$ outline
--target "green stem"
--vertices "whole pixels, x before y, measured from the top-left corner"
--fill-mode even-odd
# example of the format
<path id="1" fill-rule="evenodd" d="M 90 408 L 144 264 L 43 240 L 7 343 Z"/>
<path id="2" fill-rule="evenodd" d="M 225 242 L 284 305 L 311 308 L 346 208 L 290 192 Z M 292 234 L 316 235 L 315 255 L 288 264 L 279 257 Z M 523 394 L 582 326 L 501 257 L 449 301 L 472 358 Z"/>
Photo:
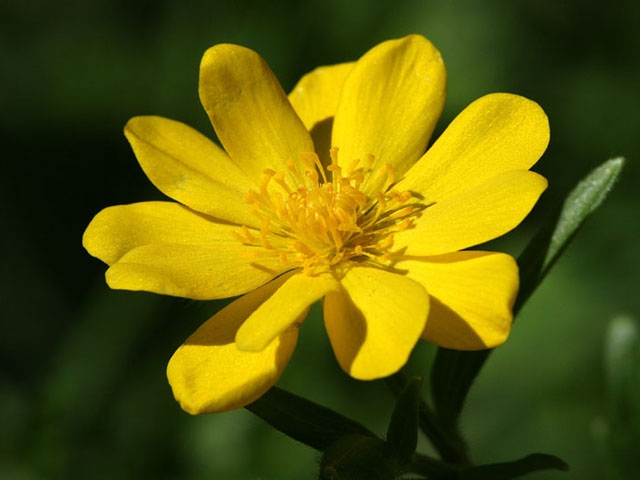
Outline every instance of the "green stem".
<path id="1" fill-rule="evenodd" d="M 421 475 L 434 480 L 509 480 L 535 472 L 547 470 L 568 471 L 569 467 L 564 461 L 551 455 L 543 454 L 532 454 L 515 461 L 483 465 L 474 467 L 457 465 L 439 461 L 421 454 L 415 453 L 405 471 L 411 473 Z"/>
<path id="2" fill-rule="evenodd" d="M 411 463 L 406 467 L 406 472 L 425 476 L 430 479 L 447 480 L 457 479 L 461 472 L 463 472 L 467 467 L 460 466 L 436 460 L 421 454 L 415 453 L 412 458 Z"/>
<path id="3" fill-rule="evenodd" d="M 428 438 L 438 453 L 445 462 L 450 462 L 459 465 L 470 465 L 470 461 L 466 445 L 464 441 L 457 431 L 445 428 L 425 401 L 420 398 L 419 405 L 419 427 Z M 398 396 L 408 381 L 407 375 L 401 370 L 399 372 L 385 379 L 386 383 L 394 394 Z"/>

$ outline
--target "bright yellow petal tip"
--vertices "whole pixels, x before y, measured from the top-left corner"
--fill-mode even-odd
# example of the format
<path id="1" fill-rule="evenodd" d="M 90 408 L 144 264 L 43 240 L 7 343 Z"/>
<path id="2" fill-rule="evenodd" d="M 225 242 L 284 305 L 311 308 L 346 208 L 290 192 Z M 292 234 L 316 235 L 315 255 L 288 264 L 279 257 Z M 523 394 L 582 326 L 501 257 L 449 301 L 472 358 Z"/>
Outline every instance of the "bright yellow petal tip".
<path id="1" fill-rule="evenodd" d="M 424 287 L 417 282 L 404 276 L 378 269 L 355 266 L 347 271 L 341 282 L 344 289 L 327 295 L 324 304 L 324 319 L 334 352 L 343 370 L 353 377 L 362 380 L 370 380 L 387 376 L 396 372 L 404 365 L 424 328 L 429 310 L 429 297 Z"/>
<path id="2" fill-rule="evenodd" d="M 280 288 L 267 300 L 249 316 L 238 330 L 235 340 L 238 348 L 244 351 L 262 351 L 276 337 L 300 317 L 312 303 L 320 299 L 327 293 L 338 288 L 338 283 L 331 275 L 309 276 L 301 272 L 288 278 Z"/>
<path id="3" fill-rule="evenodd" d="M 403 38 L 384 42 L 374 47 L 358 60 L 344 83 L 335 117 L 332 136 L 332 145 L 341 149 L 346 164 L 356 158 L 363 159 L 372 154 L 380 164 L 390 163 L 400 177 L 423 154 L 443 108 L 446 94 L 446 72 L 441 54 L 427 39 L 419 35 L 410 35 Z"/>
<path id="4" fill-rule="evenodd" d="M 297 324 L 283 330 L 259 352 L 248 352 L 238 349 L 234 339 L 241 324 L 266 301 L 270 298 L 283 283 L 283 279 L 278 279 L 234 301 L 207 321 L 174 353 L 167 367 L 167 375 L 175 397 L 185 411 L 192 414 L 219 412 L 240 408 L 252 402 L 258 398 L 275 383 L 282 373 L 296 345 L 298 333 Z"/>
<path id="5" fill-rule="evenodd" d="M 493 93 L 480 98 L 473 102 L 459 114 L 436 141 L 409 171 L 400 183 L 403 188 L 413 191 L 421 196 L 427 204 L 444 200 L 505 172 L 513 170 L 527 170 L 535 164 L 547 148 L 550 136 L 548 118 L 538 104 L 521 96 L 503 93 Z"/>
<path id="6" fill-rule="evenodd" d="M 511 256 L 500 253 L 473 251 L 464 251 L 431 257 L 419 257 L 399 261 L 396 268 L 407 271 L 409 277 L 425 286 L 431 297 L 431 305 L 429 317 L 422 338 L 447 348 L 461 350 L 476 350 L 496 347 L 507 339 L 513 318 L 512 309 L 518 291 L 519 281 L 517 264 Z"/>

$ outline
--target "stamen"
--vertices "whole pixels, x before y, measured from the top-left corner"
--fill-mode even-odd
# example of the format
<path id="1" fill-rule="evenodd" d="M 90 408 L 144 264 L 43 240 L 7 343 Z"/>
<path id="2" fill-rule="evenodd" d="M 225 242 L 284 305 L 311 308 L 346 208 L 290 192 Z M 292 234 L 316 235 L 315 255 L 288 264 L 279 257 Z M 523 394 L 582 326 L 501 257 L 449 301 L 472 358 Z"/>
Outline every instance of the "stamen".
<path id="1" fill-rule="evenodd" d="M 368 172 L 369 171 L 371 170 L 373 165 L 375 161 L 375 156 L 371 154 L 368 154 L 367 157 L 367 163 L 366 161 L 364 170 Z"/>
<path id="2" fill-rule="evenodd" d="M 330 156 L 332 163 L 332 165 L 337 165 L 338 163 L 338 154 L 339 148 L 337 147 L 334 147 L 330 148 Z"/>
<path id="3" fill-rule="evenodd" d="M 332 164 L 327 167 L 327 170 L 331 172 L 332 174 L 332 183 L 334 184 L 338 184 L 338 183 L 342 177 L 341 167 L 336 164 Z"/>
<path id="4" fill-rule="evenodd" d="M 395 233 L 412 227 L 415 204 L 406 205 L 413 195 L 409 192 L 400 192 L 393 188 L 396 180 L 393 168 L 390 164 L 375 167 L 375 156 L 367 155 L 364 161 L 352 159 L 345 168 L 338 165 L 338 148 L 330 148 L 331 164 L 324 169 L 316 153 L 301 153 L 297 163 L 290 159 L 286 165 L 290 175 L 268 168 L 264 170 L 256 189 L 251 189 L 242 197 L 260 221 L 259 235 L 254 234 L 247 226 L 241 226 L 242 231 L 232 232 L 233 238 L 242 244 L 253 247 L 247 254 L 254 256 L 277 257 L 282 265 L 300 267 L 305 274 L 312 275 L 346 260 L 373 262 L 386 265 L 390 257 Z M 364 184 L 375 191 L 365 193 L 360 187 Z M 331 172 L 331 182 L 327 181 L 327 172 Z"/>
<path id="5" fill-rule="evenodd" d="M 263 246 L 268 249 L 274 249 L 274 248 L 269 242 L 267 238 L 268 233 L 269 235 L 269 231 L 270 217 L 266 216 L 263 221 L 260 233 Z"/>
<path id="6" fill-rule="evenodd" d="M 244 225 L 243 224 L 242 229 L 244 234 L 247 239 L 250 243 L 254 243 L 256 242 L 256 238 L 251 234 L 248 228 Z"/>
<path id="7" fill-rule="evenodd" d="M 394 219 L 404 217 L 411 214 L 413 212 L 414 208 L 413 206 L 407 206 L 393 213 L 386 217 L 386 219 Z"/>
<path id="8" fill-rule="evenodd" d="M 239 242 L 243 244 L 245 244 L 247 243 L 245 239 L 238 233 L 235 231 L 231 231 L 231 235 Z"/>
<path id="9" fill-rule="evenodd" d="M 394 183 L 395 183 L 395 176 L 393 168 L 388 162 L 385 166 L 385 173 L 387 174 L 387 178 L 384 185 L 383 189 L 383 192 L 388 190 L 389 187 Z"/>
<path id="10" fill-rule="evenodd" d="M 287 184 L 285 180 L 285 178 L 284 173 L 280 172 L 278 172 L 274 177 L 274 179 L 278 184 L 282 186 L 285 191 L 290 194 L 291 190 Z"/>
<path id="11" fill-rule="evenodd" d="M 248 204 L 252 204 L 254 201 L 254 196 L 255 194 L 253 190 L 249 190 L 243 197 L 243 201 Z"/>
<path id="12" fill-rule="evenodd" d="M 324 169 L 317 154 L 314 151 L 313 152 L 301 154 L 301 160 L 306 161 L 310 160 L 313 162 L 310 166 L 315 166 L 320 173 L 325 184 L 327 180 Z"/>
<path id="13" fill-rule="evenodd" d="M 410 218 L 406 218 L 403 222 L 397 225 L 396 230 L 397 231 L 402 231 L 407 230 L 410 226 L 412 221 Z"/>
<path id="14" fill-rule="evenodd" d="M 296 167 L 295 163 L 291 158 L 287 163 L 287 167 L 292 173 L 296 179 L 302 183 L 303 183 L 303 179 L 300 174 L 300 173 Z"/>
<path id="15" fill-rule="evenodd" d="M 339 149 L 336 147 L 331 147 L 330 152 L 331 165 L 327 167 L 327 170 L 332 172 L 332 181 L 335 185 L 337 179 L 337 175 L 340 175 L 340 168 L 338 165 L 338 153 Z M 336 175 L 336 171 L 338 172 Z"/>
<path id="16" fill-rule="evenodd" d="M 360 163 L 360 159 L 359 158 L 355 158 L 349 165 L 346 170 L 347 175 L 348 175 L 356 169 L 358 164 Z"/>
<path id="17" fill-rule="evenodd" d="M 393 243 L 394 235 L 390 234 L 382 241 L 377 244 L 377 248 L 381 250 L 385 250 L 391 247 Z"/>
<path id="18" fill-rule="evenodd" d="M 260 191 L 261 195 L 268 197 L 267 193 L 268 189 L 267 190 L 268 185 L 273 177 L 276 173 L 274 170 L 270 169 L 265 169 L 263 172 L 263 177 L 260 186 Z"/>

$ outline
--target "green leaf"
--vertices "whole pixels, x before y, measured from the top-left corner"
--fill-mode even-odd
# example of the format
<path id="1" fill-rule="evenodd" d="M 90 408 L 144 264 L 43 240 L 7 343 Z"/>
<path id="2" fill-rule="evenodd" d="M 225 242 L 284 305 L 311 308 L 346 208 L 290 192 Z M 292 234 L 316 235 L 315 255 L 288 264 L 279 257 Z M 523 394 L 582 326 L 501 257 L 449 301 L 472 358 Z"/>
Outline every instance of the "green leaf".
<path id="1" fill-rule="evenodd" d="M 490 350 L 464 352 L 439 347 L 432 368 L 431 376 L 432 394 L 437 418 L 445 425 L 447 429 L 457 433 L 457 422 L 472 384 L 488 357 Z"/>
<path id="2" fill-rule="evenodd" d="M 458 479 L 460 474 L 468 470 L 469 467 L 453 463 L 442 462 L 442 461 L 417 453 L 415 453 L 412 458 L 411 463 L 404 469 L 408 473 L 418 474 L 433 480 L 449 480 Z"/>
<path id="3" fill-rule="evenodd" d="M 347 435 L 340 438 L 329 446 L 321 459 L 320 468 L 320 480 L 394 480 L 401 472 L 401 466 L 393 449 L 387 442 L 375 437 L 356 435 Z"/>
<path id="4" fill-rule="evenodd" d="M 398 398 L 388 428 L 386 441 L 370 435 L 353 434 L 341 436 L 326 449 L 320 464 L 320 478 L 324 480 L 392 480 L 404 473 L 411 472 L 432 475 L 448 474 L 459 471 L 457 466 L 452 466 L 427 456 L 415 453 L 418 440 L 418 414 L 421 401 L 419 395 L 422 379 L 417 377 L 410 380 L 398 377 L 396 382 L 389 382 L 394 385 L 394 390 L 402 384 L 402 389 L 398 393 Z"/>
<path id="5" fill-rule="evenodd" d="M 536 453 L 515 461 L 475 466 L 465 466 L 441 462 L 415 453 L 407 472 L 423 475 L 430 479 L 449 480 L 510 480 L 534 472 L 544 470 L 555 470 L 566 471 L 570 468 L 564 461 L 552 455 Z"/>
<path id="6" fill-rule="evenodd" d="M 514 315 L 519 311 L 571 241 L 583 223 L 602 203 L 611 190 L 622 170 L 625 160 L 620 157 L 606 161 L 585 177 L 567 196 L 565 200 L 549 218 L 518 259 L 520 271 L 520 289 L 514 308 Z M 432 391 L 436 414 L 452 431 L 457 432 L 457 422 L 469 390 L 492 350 L 468 352 L 439 348 L 434 363 L 431 379 Z"/>
<path id="7" fill-rule="evenodd" d="M 362 425 L 330 409 L 276 387 L 273 387 L 253 403 L 244 407 L 281 432 L 298 441 L 318 450 L 324 450 L 330 445 L 345 435 L 355 434 L 372 437 L 376 436 Z"/>
<path id="8" fill-rule="evenodd" d="M 532 454 L 519 460 L 509 462 L 480 466 L 471 468 L 458 475 L 459 480 L 510 480 L 534 472 L 544 470 L 553 470 L 568 471 L 569 467 L 566 463 L 557 457 L 546 454 Z"/>
<path id="9" fill-rule="evenodd" d="M 458 465 L 468 465 L 470 462 L 466 446 L 463 440 L 459 434 L 450 430 L 443 425 L 441 419 L 436 416 L 428 404 L 421 398 L 418 399 L 418 423 L 421 430 L 427 437 L 433 446 L 444 461 L 454 463 Z M 387 384 L 397 398 L 403 390 L 409 383 L 409 377 L 401 370 L 390 377 L 384 378 Z"/>
<path id="10" fill-rule="evenodd" d="M 418 421 L 419 393 L 422 382 L 421 378 L 415 377 L 408 382 L 400 393 L 388 427 L 386 439 L 392 449 L 402 465 L 409 462 L 417 447 L 418 435 Z"/>
<path id="11" fill-rule="evenodd" d="M 621 156 L 605 162 L 594 170 L 583 179 L 579 183 L 567 196 L 561 207 L 549 219 L 530 243 L 518 259 L 521 282 L 520 290 L 514 310 L 518 312 L 558 259 L 588 217 L 599 207 L 610 192 L 618 178 L 624 166 L 625 161 Z"/>

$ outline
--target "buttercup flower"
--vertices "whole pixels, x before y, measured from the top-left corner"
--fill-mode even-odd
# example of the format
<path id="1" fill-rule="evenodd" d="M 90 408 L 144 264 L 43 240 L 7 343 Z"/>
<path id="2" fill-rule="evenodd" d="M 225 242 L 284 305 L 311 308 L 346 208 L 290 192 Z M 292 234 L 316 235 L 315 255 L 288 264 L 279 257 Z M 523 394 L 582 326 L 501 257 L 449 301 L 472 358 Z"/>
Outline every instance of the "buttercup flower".
<path id="1" fill-rule="evenodd" d="M 144 172 L 159 190 L 174 200 L 113 206 L 95 215 L 82 240 L 89 253 L 110 265 L 105 277 L 110 288 L 147 291 L 204 301 L 242 295 L 203 324 L 175 353 L 168 364 L 168 377 L 175 396 L 185 410 L 193 414 L 234 409 L 254 401 L 276 382 L 295 348 L 299 327 L 312 303 L 323 298 L 324 320 L 337 361 L 348 374 L 357 379 L 374 379 L 392 374 L 402 367 L 419 338 L 453 349 L 484 349 L 502 344 L 508 335 L 518 283 L 517 265 L 508 254 L 463 250 L 506 233 L 522 222 L 548 184 L 544 178 L 528 170 L 545 151 L 549 138 L 548 120 L 538 104 L 519 96 L 501 93 L 484 96 L 468 106 L 424 153 L 445 101 L 446 75 L 440 52 L 424 37 L 413 35 L 379 44 L 356 62 L 319 68 L 303 77 L 288 97 L 263 59 L 248 48 L 225 44 L 209 48 L 201 61 L 199 95 L 224 150 L 201 134 L 180 122 L 153 116 L 132 118 L 124 131 Z"/>

